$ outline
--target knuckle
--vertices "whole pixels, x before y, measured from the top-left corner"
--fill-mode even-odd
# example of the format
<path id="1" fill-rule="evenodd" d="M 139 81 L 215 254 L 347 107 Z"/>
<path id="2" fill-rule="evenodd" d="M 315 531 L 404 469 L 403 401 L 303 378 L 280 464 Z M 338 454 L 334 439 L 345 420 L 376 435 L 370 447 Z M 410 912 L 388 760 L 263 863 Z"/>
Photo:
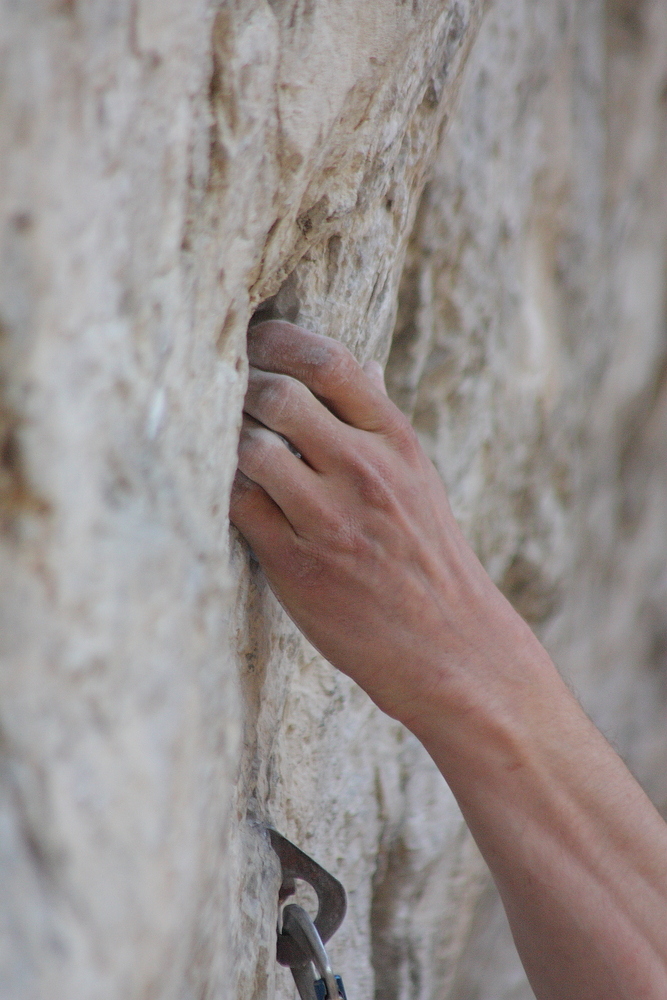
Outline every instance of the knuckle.
<path id="1" fill-rule="evenodd" d="M 292 397 L 292 394 L 287 380 L 281 377 L 274 377 L 266 382 L 263 390 L 264 396 L 264 403 L 267 413 L 273 417 L 279 419 L 284 415 L 285 411 L 289 409 Z"/>
<path id="2" fill-rule="evenodd" d="M 346 347 L 334 341 L 330 346 L 327 358 L 320 367 L 320 379 L 328 386 L 335 388 L 346 384 L 354 375 L 358 366 L 356 359 Z"/>
<path id="3" fill-rule="evenodd" d="M 239 446 L 239 457 L 240 465 L 250 471 L 258 473 L 269 464 L 274 453 L 274 437 L 270 432 L 261 430 L 255 430 L 244 435 Z"/>
<path id="4" fill-rule="evenodd" d="M 358 494 L 363 503 L 373 508 L 385 510 L 393 508 L 395 501 L 393 483 L 393 471 L 390 461 L 377 454 L 368 454 L 360 449 L 350 460 L 349 468 Z"/>
<path id="5" fill-rule="evenodd" d="M 389 433 L 392 440 L 399 453 L 412 462 L 416 460 L 421 453 L 421 447 L 415 430 L 404 415 L 397 411 L 393 422 L 393 426 L 390 426 Z"/>
<path id="6" fill-rule="evenodd" d="M 372 461 L 363 448 L 357 447 L 355 450 L 346 456 L 346 467 L 347 471 L 353 480 L 355 484 L 359 484 L 365 479 L 372 475 Z"/>
<path id="7" fill-rule="evenodd" d="M 300 412 L 304 406 L 307 389 L 301 382 L 288 376 L 277 376 L 267 383 L 265 390 L 267 412 L 274 421 L 281 422 L 289 415 Z"/>
<path id="8" fill-rule="evenodd" d="M 361 497 L 366 504 L 378 510 L 387 511 L 393 510 L 395 506 L 395 494 L 388 476 L 384 474 L 381 469 L 373 468 L 362 482 L 360 486 Z"/>
<path id="9" fill-rule="evenodd" d="M 311 392 L 304 383 L 295 378 L 289 377 L 285 377 L 286 386 L 285 390 L 289 397 L 290 405 L 299 410 L 303 409 L 313 398 Z"/>

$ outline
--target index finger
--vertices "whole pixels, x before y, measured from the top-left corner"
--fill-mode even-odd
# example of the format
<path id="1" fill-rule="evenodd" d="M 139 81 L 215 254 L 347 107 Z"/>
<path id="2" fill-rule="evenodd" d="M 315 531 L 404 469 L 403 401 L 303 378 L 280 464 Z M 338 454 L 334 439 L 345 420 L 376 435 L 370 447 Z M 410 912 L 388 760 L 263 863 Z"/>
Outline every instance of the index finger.
<path id="1" fill-rule="evenodd" d="M 333 339 L 310 332 L 285 321 L 269 320 L 250 329 L 248 337 L 248 353 L 250 364 L 262 370 L 288 375 L 301 381 L 342 421 L 360 429 L 377 432 L 389 432 L 394 428 L 398 411 L 379 388 L 366 374 L 349 350 Z"/>

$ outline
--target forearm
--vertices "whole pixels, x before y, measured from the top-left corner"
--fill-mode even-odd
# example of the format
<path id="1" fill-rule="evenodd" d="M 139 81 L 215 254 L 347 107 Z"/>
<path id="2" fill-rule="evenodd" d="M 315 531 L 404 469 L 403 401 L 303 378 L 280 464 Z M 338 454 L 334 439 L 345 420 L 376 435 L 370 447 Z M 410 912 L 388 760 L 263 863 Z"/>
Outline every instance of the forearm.
<path id="1" fill-rule="evenodd" d="M 519 654 L 509 663 L 495 663 L 495 684 L 451 699 L 443 687 L 440 703 L 433 697 L 419 722 L 411 724 L 451 786 L 498 885 L 521 957 L 538 999 L 551 1000 L 663 1000 L 667 995 L 667 827 L 620 759 L 581 710 L 536 640 L 527 639 L 520 625 L 515 646 Z M 507 646 L 502 640 L 497 645 L 501 653 Z M 507 678 L 505 699 L 502 680 Z"/>

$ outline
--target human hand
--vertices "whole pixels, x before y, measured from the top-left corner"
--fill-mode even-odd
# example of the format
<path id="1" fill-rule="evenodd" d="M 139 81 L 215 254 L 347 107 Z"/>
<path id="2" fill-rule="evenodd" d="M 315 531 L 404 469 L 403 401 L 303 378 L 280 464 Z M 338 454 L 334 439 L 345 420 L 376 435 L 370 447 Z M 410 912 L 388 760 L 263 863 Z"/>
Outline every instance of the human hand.
<path id="1" fill-rule="evenodd" d="M 486 687 L 505 645 L 509 656 L 516 657 L 517 630 L 528 631 L 493 585 L 463 537 L 453 517 L 443 485 L 406 418 L 386 396 L 379 365 L 364 371 L 348 350 L 336 342 L 285 322 L 269 321 L 256 326 L 249 335 L 250 377 L 239 449 L 239 468 L 232 491 L 230 518 L 250 544 L 281 604 L 297 625 L 327 659 L 358 682 L 383 710 L 414 728 L 437 690 L 447 687 L 451 706 L 480 684 Z M 290 442 L 296 456 L 278 435 Z"/>

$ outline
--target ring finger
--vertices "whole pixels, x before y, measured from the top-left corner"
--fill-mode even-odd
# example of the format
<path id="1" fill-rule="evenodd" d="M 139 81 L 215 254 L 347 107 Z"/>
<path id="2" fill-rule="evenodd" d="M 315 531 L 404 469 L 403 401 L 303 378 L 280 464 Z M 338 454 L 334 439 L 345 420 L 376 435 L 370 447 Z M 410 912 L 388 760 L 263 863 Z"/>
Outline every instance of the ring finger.
<path id="1" fill-rule="evenodd" d="M 313 468 L 320 472 L 330 470 L 335 464 L 341 449 L 341 437 L 347 429 L 310 391 L 304 384 L 289 376 L 264 371 L 251 367 L 244 408 L 245 412 L 287 439 Z"/>
<path id="2" fill-rule="evenodd" d="M 306 532 L 321 519 L 321 505 L 319 501 L 320 487 L 319 475 L 291 451 L 281 437 L 250 416 L 244 414 L 238 452 L 238 467 L 245 476 L 262 487 L 281 509 L 297 533 Z"/>

